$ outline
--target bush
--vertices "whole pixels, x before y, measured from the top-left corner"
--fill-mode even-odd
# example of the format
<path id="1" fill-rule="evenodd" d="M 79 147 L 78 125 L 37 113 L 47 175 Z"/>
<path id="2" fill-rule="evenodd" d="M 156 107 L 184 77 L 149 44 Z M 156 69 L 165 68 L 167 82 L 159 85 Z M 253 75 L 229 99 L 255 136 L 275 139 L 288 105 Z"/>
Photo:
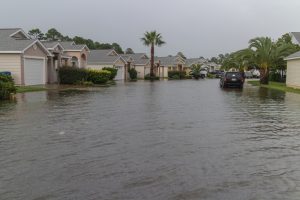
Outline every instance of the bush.
<path id="1" fill-rule="evenodd" d="M 111 72 L 106 70 L 98 70 L 91 69 L 87 70 L 87 81 L 89 81 L 95 84 L 103 84 L 107 82 L 109 81 L 107 80 L 109 80 L 111 76 Z"/>
<path id="2" fill-rule="evenodd" d="M 132 68 L 128 70 L 129 76 L 131 80 L 137 80 L 137 73 L 136 69 Z"/>
<path id="3" fill-rule="evenodd" d="M 110 71 L 111 75 L 110 74 L 109 80 L 113 80 L 116 76 L 118 71 L 118 69 L 109 67 L 104 67 L 103 70 L 105 70 Z"/>
<path id="4" fill-rule="evenodd" d="M 81 68 L 71 67 L 66 66 L 64 67 L 59 68 L 58 73 L 59 78 L 59 82 L 62 84 L 77 84 L 78 82 L 82 82 L 87 81 L 87 76 L 88 74 L 86 69 Z"/>
<path id="5" fill-rule="evenodd" d="M 13 79 L 10 75 L 4 75 L 0 74 L 0 100 L 5 100 L 10 99 L 11 95 L 16 93 L 16 88 Z"/>
<path id="6" fill-rule="evenodd" d="M 147 80 L 159 80 L 159 77 L 151 77 L 150 74 L 146 74 L 144 79 Z"/>
<path id="7" fill-rule="evenodd" d="M 171 79 L 184 79 L 186 76 L 186 72 L 184 71 L 179 72 L 181 71 L 169 71 L 168 74 L 168 78 Z"/>
<path id="8" fill-rule="evenodd" d="M 280 82 L 284 82 L 284 80 L 281 76 L 280 73 L 276 72 L 270 72 L 269 77 L 269 81 Z"/>
<path id="9" fill-rule="evenodd" d="M 59 76 L 59 80 L 61 84 L 79 84 L 90 85 L 90 83 L 97 84 L 101 84 L 105 83 L 109 80 L 111 76 L 111 72 L 107 70 L 99 70 L 87 69 L 72 67 L 60 67 L 58 71 Z"/>
<path id="10" fill-rule="evenodd" d="M 207 78 L 211 79 L 215 78 L 215 75 L 210 73 L 208 73 L 207 76 Z"/>

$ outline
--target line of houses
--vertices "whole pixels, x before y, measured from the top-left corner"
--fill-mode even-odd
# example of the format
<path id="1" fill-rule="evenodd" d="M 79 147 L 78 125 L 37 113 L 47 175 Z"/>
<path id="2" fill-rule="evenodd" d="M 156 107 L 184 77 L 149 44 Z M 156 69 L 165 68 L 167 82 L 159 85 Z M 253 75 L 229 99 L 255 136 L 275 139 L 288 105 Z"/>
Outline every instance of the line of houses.
<path id="1" fill-rule="evenodd" d="M 72 42 L 50 41 L 40 41 L 36 39 L 32 39 L 20 28 L 14 28 L 10 29 L 0 29 L 0 72 L 10 72 L 14 79 L 16 85 L 36 85 L 58 83 L 57 69 L 62 66 L 72 66 L 82 68 L 101 69 L 105 67 L 113 67 L 119 69 L 115 80 L 124 80 L 128 79 L 127 69 L 131 67 L 136 69 L 138 73 L 138 78 L 143 79 L 146 75 L 150 73 L 150 59 L 146 53 L 124 54 L 118 54 L 114 49 L 102 50 L 91 50 L 85 45 L 79 45 Z M 168 78 L 168 71 L 177 70 L 184 70 L 188 73 L 192 64 L 200 64 L 209 71 L 213 71 L 219 68 L 217 64 L 208 62 L 207 60 L 200 58 L 185 59 L 179 55 L 174 56 L 160 57 L 155 57 L 155 68 L 157 76 L 164 78 Z"/>

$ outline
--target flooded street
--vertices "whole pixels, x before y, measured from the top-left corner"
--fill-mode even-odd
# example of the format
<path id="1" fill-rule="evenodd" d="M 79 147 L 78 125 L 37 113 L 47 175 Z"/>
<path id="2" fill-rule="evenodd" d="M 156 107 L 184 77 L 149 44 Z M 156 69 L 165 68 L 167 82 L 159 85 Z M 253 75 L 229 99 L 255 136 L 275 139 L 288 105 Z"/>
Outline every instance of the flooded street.
<path id="1" fill-rule="evenodd" d="M 18 101 L 14 103 L 0 103 L 0 199 L 33 200 L 59 200 L 63 199 L 108 200 L 195 200 L 203 199 L 234 200 L 278 199 L 299 200 L 300 193 L 300 95 L 265 89 L 246 85 L 243 90 L 231 89 L 221 90 L 218 85 L 218 80 L 170 81 L 128 83 L 106 88 L 98 88 L 88 91 L 52 91 L 18 94 Z"/>

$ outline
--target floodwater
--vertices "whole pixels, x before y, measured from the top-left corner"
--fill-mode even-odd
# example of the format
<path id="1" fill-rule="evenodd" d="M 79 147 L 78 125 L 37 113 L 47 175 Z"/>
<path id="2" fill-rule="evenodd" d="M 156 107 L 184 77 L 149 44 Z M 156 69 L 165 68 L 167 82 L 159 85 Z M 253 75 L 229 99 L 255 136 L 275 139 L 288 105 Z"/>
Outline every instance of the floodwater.
<path id="1" fill-rule="evenodd" d="M 16 102 L 0 103 L 0 200 L 59 200 L 63 199 L 78 200 L 196 200 L 202 199 L 237 200 L 275 200 L 300 200 L 300 95 L 280 92 L 246 85 L 243 90 L 235 89 L 222 90 L 218 86 L 218 80 L 142 82 L 121 84 L 112 87 L 75 91 L 53 91 L 19 94 Z"/>

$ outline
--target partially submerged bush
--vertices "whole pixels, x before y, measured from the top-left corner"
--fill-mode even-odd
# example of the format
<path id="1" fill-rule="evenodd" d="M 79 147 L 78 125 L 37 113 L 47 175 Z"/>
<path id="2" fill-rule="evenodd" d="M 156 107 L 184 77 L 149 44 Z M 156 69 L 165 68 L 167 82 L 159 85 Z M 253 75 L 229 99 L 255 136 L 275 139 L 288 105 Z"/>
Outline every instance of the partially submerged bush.
<path id="1" fill-rule="evenodd" d="M 88 72 L 87 81 L 89 81 L 95 84 L 102 84 L 106 83 L 110 79 L 111 73 L 110 71 L 106 70 L 100 70 L 91 69 L 87 70 Z"/>
<path id="2" fill-rule="evenodd" d="M 10 99 L 11 95 L 16 93 L 16 88 L 13 79 L 10 75 L 6 75 L 0 74 L 0 100 L 5 100 Z"/>
<path id="3" fill-rule="evenodd" d="M 186 76 L 186 72 L 184 71 L 169 71 L 168 74 L 168 78 L 171 79 L 184 79 Z"/>
<path id="4" fill-rule="evenodd" d="M 103 84 L 107 82 L 111 77 L 111 72 L 107 70 L 100 70 L 88 69 L 72 67 L 61 67 L 58 72 L 59 76 L 59 80 L 61 84 L 80 84 L 84 83 L 84 85 L 90 85 L 90 83 L 97 84 Z"/>
<path id="5" fill-rule="evenodd" d="M 82 68 L 72 67 L 65 66 L 60 68 L 59 67 L 58 74 L 59 78 L 59 82 L 62 84 L 76 84 L 79 82 L 83 82 L 87 80 L 87 70 Z"/>
<path id="6" fill-rule="evenodd" d="M 128 70 L 129 76 L 131 80 L 137 80 L 137 73 L 136 69 L 132 68 Z"/>
<path id="7" fill-rule="evenodd" d="M 111 76 L 110 74 L 109 80 L 113 80 L 116 76 L 118 71 L 118 69 L 110 67 L 105 67 L 101 70 L 106 70 L 111 72 Z"/>
<path id="8" fill-rule="evenodd" d="M 151 77 L 150 74 L 146 74 L 144 78 L 146 80 L 159 80 L 159 77 L 155 76 L 156 77 Z"/>

